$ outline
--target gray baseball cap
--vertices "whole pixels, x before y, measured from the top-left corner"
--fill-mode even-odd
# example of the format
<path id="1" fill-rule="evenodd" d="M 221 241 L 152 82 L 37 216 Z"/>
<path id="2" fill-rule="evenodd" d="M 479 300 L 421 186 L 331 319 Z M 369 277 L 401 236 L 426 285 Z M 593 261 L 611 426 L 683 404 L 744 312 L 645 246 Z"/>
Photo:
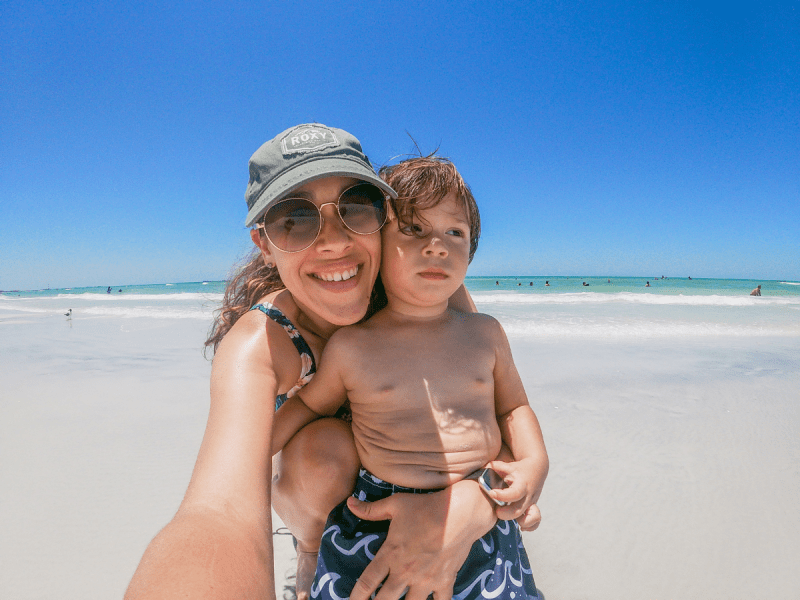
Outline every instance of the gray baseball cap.
<path id="1" fill-rule="evenodd" d="M 263 215 L 270 206 L 292 191 L 313 180 L 331 176 L 351 177 L 372 183 L 393 198 L 398 197 L 393 189 L 379 178 L 356 138 L 346 131 L 316 123 L 299 125 L 288 129 L 264 144 L 251 156 L 249 163 L 250 178 L 245 195 L 248 209 L 245 226 L 250 227 Z"/>

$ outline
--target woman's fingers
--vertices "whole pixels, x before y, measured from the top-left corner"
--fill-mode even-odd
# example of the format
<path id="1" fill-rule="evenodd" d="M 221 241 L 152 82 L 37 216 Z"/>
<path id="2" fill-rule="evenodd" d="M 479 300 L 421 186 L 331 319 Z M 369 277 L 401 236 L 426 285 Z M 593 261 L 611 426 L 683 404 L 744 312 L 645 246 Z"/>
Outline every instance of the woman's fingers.
<path id="1" fill-rule="evenodd" d="M 393 518 L 393 505 L 392 496 L 373 502 L 361 501 L 352 496 L 347 498 L 347 506 L 354 515 L 364 520 L 375 521 L 389 520 Z"/>
<path id="2" fill-rule="evenodd" d="M 387 563 L 380 559 L 383 557 L 377 556 L 365 569 L 355 584 L 350 596 L 350 600 L 368 600 L 372 595 L 378 589 L 389 574 L 389 568 Z"/>
<path id="3" fill-rule="evenodd" d="M 380 587 L 389 574 L 389 563 L 385 558 L 386 554 L 379 551 L 375 558 L 365 569 L 354 586 L 350 596 L 350 600 L 368 600 Z M 393 516 L 392 509 L 393 505 L 392 496 L 373 502 L 361 501 L 352 496 L 347 499 L 347 506 L 356 517 L 370 521 L 390 520 Z"/>
<path id="4" fill-rule="evenodd" d="M 426 592 L 425 589 L 420 586 L 414 586 L 408 590 L 405 600 L 426 600 L 430 594 L 430 591 Z"/>
<path id="5" fill-rule="evenodd" d="M 438 589 L 433 591 L 434 600 L 452 600 L 453 588 L 453 583 L 450 586 L 443 588 Z"/>
<path id="6" fill-rule="evenodd" d="M 409 590 L 408 586 L 404 583 L 400 581 L 392 580 L 391 574 L 384 582 L 374 600 L 399 600 L 399 598 Z"/>

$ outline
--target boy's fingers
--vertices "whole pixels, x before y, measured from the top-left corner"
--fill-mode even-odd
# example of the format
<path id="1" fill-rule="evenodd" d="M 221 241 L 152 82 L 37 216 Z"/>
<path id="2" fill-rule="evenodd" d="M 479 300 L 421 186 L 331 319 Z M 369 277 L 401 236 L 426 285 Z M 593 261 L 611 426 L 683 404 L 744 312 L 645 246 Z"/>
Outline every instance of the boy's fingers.
<path id="1" fill-rule="evenodd" d="M 499 520 L 514 520 L 523 515 L 523 512 L 519 504 L 512 504 L 514 505 L 502 506 L 498 506 L 495 512 L 495 514 Z"/>
<path id="2" fill-rule="evenodd" d="M 510 487 L 492 490 L 491 495 L 494 499 L 507 503 L 507 504 L 519 501 L 525 498 L 526 492 L 525 486 L 523 484 L 511 481 L 509 486 Z"/>
<path id="3" fill-rule="evenodd" d="M 487 464 L 487 467 L 492 469 L 498 473 L 501 477 L 505 477 L 511 473 L 513 469 L 512 468 L 513 463 L 510 463 L 498 460 L 494 460 Z"/>
<path id="4" fill-rule="evenodd" d="M 540 525 L 541 519 L 541 512 L 536 504 L 530 506 L 528 510 L 524 514 L 517 518 L 517 521 L 520 527 L 524 531 L 534 531 Z"/>

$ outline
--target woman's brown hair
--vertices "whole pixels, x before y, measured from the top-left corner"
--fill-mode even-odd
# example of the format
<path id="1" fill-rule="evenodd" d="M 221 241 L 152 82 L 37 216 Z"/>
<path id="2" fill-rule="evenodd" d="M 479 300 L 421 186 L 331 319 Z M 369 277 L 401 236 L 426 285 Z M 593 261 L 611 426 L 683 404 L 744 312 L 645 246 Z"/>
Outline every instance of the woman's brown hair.
<path id="1" fill-rule="evenodd" d="M 206 348 L 211 347 L 214 353 L 222 339 L 240 317 L 251 309 L 261 298 L 270 293 L 285 287 L 276 267 L 267 267 L 259 249 L 255 248 L 244 260 L 242 266 L 237 269 L 226 285 L 221 308 L 217 311 L 207 339 L 204 344 Z"/>

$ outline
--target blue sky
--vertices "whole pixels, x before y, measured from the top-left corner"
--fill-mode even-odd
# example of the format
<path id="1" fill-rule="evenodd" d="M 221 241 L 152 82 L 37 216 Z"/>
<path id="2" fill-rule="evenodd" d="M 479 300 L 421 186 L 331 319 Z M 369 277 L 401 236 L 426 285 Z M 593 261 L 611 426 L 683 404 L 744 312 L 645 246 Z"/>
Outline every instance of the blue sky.
<path id="1" fill-rule="evenodd" d="M 251 244 L 244 224 L 248 157 L 266 140 L 294 124 L 315 121 L 354 132 L 376 166 L 413 151 L 412 135 L 424 152 L 437 148 L 455 162 L 479 199 L 484 233 L 469 275 L 680 276 L 800 280 L 800 2 L 270 2 L 63 2 L 2 0 L 0 20 L 0 290 L 223 279 Z"/>

